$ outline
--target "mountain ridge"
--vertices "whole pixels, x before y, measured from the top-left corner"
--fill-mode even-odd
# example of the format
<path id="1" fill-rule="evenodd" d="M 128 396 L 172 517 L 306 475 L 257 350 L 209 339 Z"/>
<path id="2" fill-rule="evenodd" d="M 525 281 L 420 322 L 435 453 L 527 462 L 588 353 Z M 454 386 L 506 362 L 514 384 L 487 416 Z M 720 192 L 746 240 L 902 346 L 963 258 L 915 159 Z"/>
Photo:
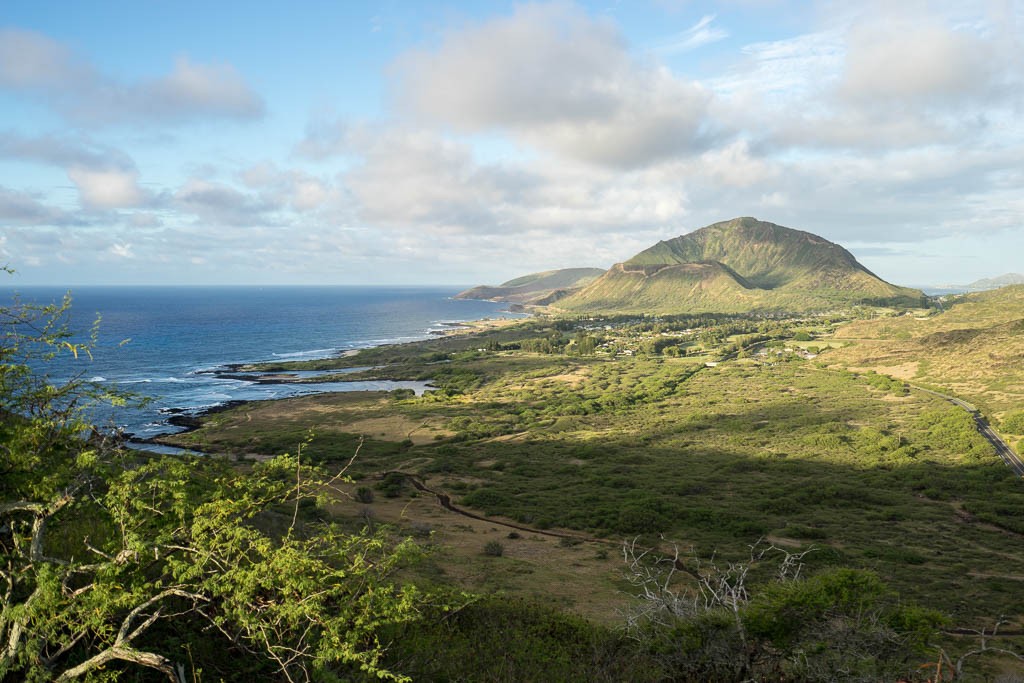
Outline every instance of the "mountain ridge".
<path id="1" fill-rule="evenodd" d="M 994 277 L 978 279 L 964 287 L 970 291 L 981 291 L 995 289 L 1008 286 L 1024 284 L 1024 274 L 1016 273 L 1008 273 Z"/>
<path id="2" fill-rule="evenodd" d="M 532 305 L 547 305 L 575 292 L 604 273 L 604 269 L 592 268 L 566 268 L 539 272 L 515 278 L 496 286 L 480 285 L 455 294 L 455 299 L 476 299 Z"/>

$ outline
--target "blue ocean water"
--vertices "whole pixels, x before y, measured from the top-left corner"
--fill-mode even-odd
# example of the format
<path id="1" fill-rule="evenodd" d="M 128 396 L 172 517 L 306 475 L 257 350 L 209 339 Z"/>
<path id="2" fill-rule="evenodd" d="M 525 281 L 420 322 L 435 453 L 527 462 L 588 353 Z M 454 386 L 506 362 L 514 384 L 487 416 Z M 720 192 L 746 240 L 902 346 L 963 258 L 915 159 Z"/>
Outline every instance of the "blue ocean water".
<path id="1" fill-rule="evenodd" d="M 271 399 L 321 391 L 422 388 L 422 383 L 384 382 L 355 382 L 320 384 L 260 384 L 221 377 L 210 372 L 231 363 L 327 357 L 351 349 L 421 339 L 453 322 L 515 316 L 505 310 L 505 304 L 451 299 L 458 289 L 441 287 L 105 287 L 86 286 L 72 288 L 71 327 L 86 334 L 99 316 L 98 339 L 92 357 L 63 355 L 46 369 L 56 380 L 75 374 L 152 400 L 147 407 L 121 409 L 101 417 L 142 438 L 174 430 L 165 422 L 170 411 L 194 412 L 230 401 Z M 3 288 L 0 292 L 5 305 L 16 290 L 23 300 L 47 303 L 60 299 L 68 289 L 52 287 Z"/>

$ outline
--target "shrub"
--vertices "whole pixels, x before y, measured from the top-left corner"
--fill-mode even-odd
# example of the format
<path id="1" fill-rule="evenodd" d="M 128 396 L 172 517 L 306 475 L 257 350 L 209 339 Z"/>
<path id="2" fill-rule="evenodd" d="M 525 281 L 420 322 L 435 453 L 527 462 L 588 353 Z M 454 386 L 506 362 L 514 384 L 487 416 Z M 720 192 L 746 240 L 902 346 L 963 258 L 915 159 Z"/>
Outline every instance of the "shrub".
<path id="1" fill-rule="evenodd" d="M 377 484 L 376 488 L 382 492 L 385 497 L 390 498 L 395 498 L 400 496 L 405 484 L 405 475 L 395 472 L 389 472 L 381 483 Z"/>
<path id="2" fill-rule="evenodd" d="M 504 548 L 503 544 L 495 540 L 490 540 L 484 546 L 483 551 L 486 556 L 498 557 L 502 556 L 504 552 Z"/>
<path id="3" fill-rule="evenodd" d="M 1005 415 L 1001 421 L 1001 426 L 1004 431 L 1016 434 L 1024 434 L 1024 411 L 1017 411 Z"/>
<path id="4" fill-rule="evenodd" d="M 361 486 L 356 489 L 354 496 L 356 501 L 361 503 L 368 504 L 373 502 L 374 498 L 373 492 L 369 487 Z"/>

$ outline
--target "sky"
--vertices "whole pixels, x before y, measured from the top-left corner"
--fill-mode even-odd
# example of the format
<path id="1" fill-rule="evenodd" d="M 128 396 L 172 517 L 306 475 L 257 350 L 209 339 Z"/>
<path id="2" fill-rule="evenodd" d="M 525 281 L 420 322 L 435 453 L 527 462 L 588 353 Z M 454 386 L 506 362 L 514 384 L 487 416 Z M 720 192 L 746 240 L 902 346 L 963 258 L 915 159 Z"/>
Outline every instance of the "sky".
<path id="1" fill-rule="evenodd" d="M 848 248 L 862 263 L 888 281 L 911 285 L 962 283 L 1024 269 L 1024 1 L 874 2 L 635 0 L 631 2 L 251 2 L 177 2 L 5 0 L 0 5 L 0 262 L 16 270 L 11 285 L 160 284 L 495 284 L 526 273 L 565 267 L 609 267 L 656 242 L 743 215 L 822 235 Z"/>

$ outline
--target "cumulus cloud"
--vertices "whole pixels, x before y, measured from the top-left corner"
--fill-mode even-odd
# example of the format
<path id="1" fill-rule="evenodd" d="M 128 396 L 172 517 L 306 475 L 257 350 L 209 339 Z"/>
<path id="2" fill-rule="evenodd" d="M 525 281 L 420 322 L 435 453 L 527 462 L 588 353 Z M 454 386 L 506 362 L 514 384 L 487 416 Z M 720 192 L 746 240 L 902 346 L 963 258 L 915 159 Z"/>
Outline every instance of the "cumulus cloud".
<path id="1" fill-rule="evenodd" d="M 525 176 L 503 177 L 499 167 L 478 167 L 473 163 L 471 150 L 466 146 L 442 138 L 432 132 L 395 130 L 381 131 L 365 128 L 354 135 L 350 143 L 360 150 L 364 162 L 345 175 L 346 183 L 359 205 L 362 218 L 370 223 L 390 227 L 429 226 L 442 229 L 465 229 L 471 226 L 484 231 L 494 230 L 506 221 L 502 216 L 507 195 L 515 192 L 515 185 L 530 182 Z"/>
<path id="2" fill-rule="evenodd" d="M 464 131 L 501 130 L 542 151 L 610 167 L 638 167 L 662 159 L 701 150 L 709 144 L 710 134 L 706 117 L 709 95 L 699 84 L 682 79 L 659 65 L 642 62 L 633 57 L 615 27 L 606 21 L 594 19 L 570 5 L 521 5 L 512 15 L 450 33 L 436 49 L 415 50 L 397 62 L 397 98 L 402 107 L 426 119 Z"/>
<path id="3" fill-rule="evenodd" d="M 542 233 L 565 240 L 574 235 L 578 245 L 601 235 L 624 233 L 652 236 L 660 230 L 678 229 L 678 218 L 685 213 L 686 195 L 675 169 L 651 168 L 626 173 L 582 163 L 520 165 L 478 161 L 470 147 L 425 130 L 380 129 L 369 127 L 351 135 L 348 143 L 359 150 L 363 162 L 341 175 L 361 222 L 401 234 L 433 235 L 433 239 L 470 240 L 475 249 L 484 249 L 487 240 L 503 243 L 504 248 L 519 240 L 525 244 Z M 532 257 L 550 267 L 553 253 L 547 250 L 550 243 L 545 240 L 545 250 Z"/>
<path id="4" fill-rule="evenodd" d="M 329 182 L 298 169 L 281 169 L 271 162 L 262 162 L 245 169 L 239 176 L 245 185 L 258 191 L 267 204 L 287 205 L 299 212 L 313 211 L 338 198 L 337 190 Z"/>
<path id="5" fill-rule="evenodd" d="M 186 56 L 176 59 L 174 70 L 166 76 L 139 83 L 126 95 L 138 113 L 171 119 L 184 119 L 192 117 L 215 116 L 242 119 L 260 117 L 265 109 L 262 100 L 246 83 L 234 67 L 228 64 L 205 65 L 192 63 Z"/>
<path id="6" fill-rule="evenodd" d="M 139 183 L 139 172 L 132 159 L 118 150 L 77 138 L 53 135 L 30 137 L 8 132 L 0 134 L 0 158 L 60 167 L 66 170 L 68 176 L 78 191 L 82 208 L 89 210 L 104 210 L 137 207 L 153 204 L 156 200 L 153 194 L 142 189 Z"/>
<path id="7" fill-rule="evenodd" d="M 917 16 L 894 20 L 890 15 L 884 23 L 876 20 L 855 25 L 849 34 L 845 68 L 839 88 L 842 97 L 859 104 L 882 102 L 888 104 L 893 102 L 919 104 L 958 102 L 984 92 L 992 86 L 995 67 L 998 63 L 991 43 L 980 36 L 946 26 L 926 17 Z"/>
<path id="8" fill-rule="evenodd" d="M 83 207 L 90 209 L 112 209 L 143 206 L 151 201 L 138 184 L 138 172 L 133 169 L 126 170 L 118 169 L 93 169 L 82 166 L 72 166 L 68 171 L 68 176 L 77 188 Z"/>
<path id="9" fill-rule="evenodd" d="M 590 244 L 602 244 L 601 263 L 628 257 L 633 247 L 736 215 L 754 215 L 844 240 L 898 241 L 1008 225 L 1010 210 L 960 205 L 962 196 L 990 196 L 1010 160 L 972 153 L 970 140 L 986 139 L 978 112 L 992 113 L 985 101 L 967 115 L 954 87 L 963 77 L 921 83 L 903 99 L 867 95 L 868 82 L 854 78 L 869 52 L 883 44 L 886 13 L 852 12 L 801 36 L 745 46 L 731 68 L 701 84 L 691 83 L 654 62 L 638 62 L 613 26 L 571 7 L 529 5 L 505 17 L 450 32 L 434 48 L 415 50 L 396 62 L 396 101 L 412 114 L 402 124 L 371 125 L 323 118 L 310 125 L 296 152 L 309 159 L 345 158 L 340 181 L 361 224 L 389 230 L 389 245 L 396 239 L 419 253 L 443 244 L 447 259 L 461 253 L 513 253 L 531 267 L 557 267 L 552 255 Z M 477 154 L 472 133 L 500 134 L 541 153 L 499 162 Z M 958 54 L 957 32 L 969 30 L 950 21 L 942 28 L 947 53 Z M 923 22 L 914 44 L 928 45 L 938 23 Z M 695 37 L 714 26 L 707 17 L 690 29 Z M 532 239 L 546 246 L 542 253 L 530 253 Z M 981 86 L 975 93 L 979 98 L 994 89 Z M 987 217 L 968 225 L 968 215 Z M 934 54 L 921 46 L 913 54 Z M 472 235 L 472 247 L 458 244 Z M 679 144 L 680 129 L 690 135 Z"/>
<path id="10" fill-rule="evenodd" d="M 738 140 L 730 144 L 704 153 L 694 166 L 698 175 L 719 186 L 745 188 L 757 185 L 775 182 L 778 178 L 780 171 L 777 165 L 751 153 L 749 143 L 745 140 Z"/>
<path id="11" fill-rule="evenodd" d="M 197 64 L 181 56 L 169 74 L 131 82 L 122 82 L 99 71 L 85 59 L 74 54 L 65 46 L 42 34 L 19 29 L 1 29 L 0 34 L 0 87 L 34 97 L 75 123 L 94 126 L 121 124 L 140 125 L 178 123 L 209 118 L 252 119 L 264 115 L 264 103 L 230 64 Z"/>
<path id="12" fill-rule="evenodd" d="M 35 90 L 56 90 L 79 78 L 93 78 L 91 69 L 77 65 L 70 50 L 57 42 L 39 33 L 24 30 L 7 28 L 0 30 L 0 86 L 14 89 Z"/>

